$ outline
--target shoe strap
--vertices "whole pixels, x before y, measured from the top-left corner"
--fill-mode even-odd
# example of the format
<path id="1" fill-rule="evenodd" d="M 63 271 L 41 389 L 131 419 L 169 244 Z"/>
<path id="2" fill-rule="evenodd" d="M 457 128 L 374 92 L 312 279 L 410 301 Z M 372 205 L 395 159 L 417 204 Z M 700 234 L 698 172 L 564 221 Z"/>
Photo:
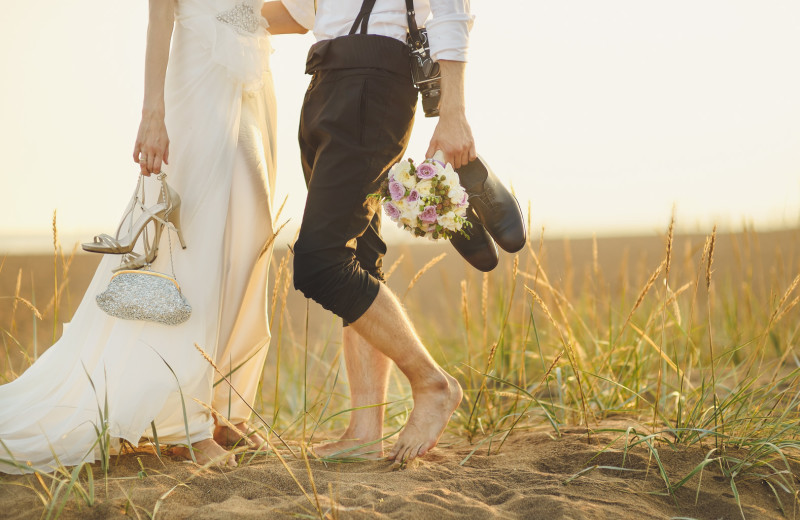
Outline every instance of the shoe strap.
<path id="1" fill-rule="evenodd" d="M 146 204 L 144 185 L 144 176 L 140 174 L 136 188 L 117 231 L 115 238 L 105 234 L 94 237 L 103 240 L 110 241 L 114 247 L 119 247 L 119 235 L 125 221 L 128 220 L 128 231 L 130 234 L 134 222 L 133 217 L 133 212 L 137 207 L 151 219 L 166 227 L 169 246 L 170 261 L 173 278 L 176 278 L 173 258 L 170 231 L 178 231 L 173 223 L 152 212 Z M 161 183 L 161 194 L 165 209 L 169 209 L 170 199 L 170 189 L 166 182 L 167 175 L 162 171 L 156 177 Z M 150 248 L 149 241 L 147 225 L 145 225 L 143 232 L 143 242 L 145 249 L 145 258 L 147 257 Z M 150 264 L 145 264 L 145 267 L 149 268 Z M 168 215 L 165 210 L 165 217 Z"/>
<path id="2" fill-rule="evenodd" d="M 119 240 L 107 234 L 101 234 L 94 237 L 94 243 L 102 245 L 107 246 L 114 249 L 119 249 L 120 245 Z"/>

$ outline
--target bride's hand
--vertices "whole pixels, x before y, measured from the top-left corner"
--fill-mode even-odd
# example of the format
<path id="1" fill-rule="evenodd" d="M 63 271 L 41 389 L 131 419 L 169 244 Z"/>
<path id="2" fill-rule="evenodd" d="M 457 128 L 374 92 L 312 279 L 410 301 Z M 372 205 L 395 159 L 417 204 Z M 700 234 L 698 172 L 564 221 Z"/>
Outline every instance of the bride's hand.
<path id="1" fill-rule="evenodd" d="M 152 173 L 160 173 L 163 163 L 168 165 L 169 147 L 169 140 L 164 120 L 163 114 L 149 113 L 144 113 L 139 128 L 133 154 L 134 162 L 139 164 L 142 175 L 148 176 Z"/>

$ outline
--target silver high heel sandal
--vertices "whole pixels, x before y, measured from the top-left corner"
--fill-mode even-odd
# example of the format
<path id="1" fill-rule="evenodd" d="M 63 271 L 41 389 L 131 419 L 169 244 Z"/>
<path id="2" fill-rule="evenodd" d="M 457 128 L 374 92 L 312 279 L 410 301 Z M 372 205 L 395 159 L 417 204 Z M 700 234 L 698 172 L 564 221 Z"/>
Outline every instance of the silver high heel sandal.
<path id="1" fill-rule="evenodd" d="M 174 228 L 184 250 L 186 245 L 180 225 L 180 208 L 181 200 L 179 196 L 166 182 L 166 175 L 162 172 L 156 178 L 162 182 L 161 191 L 157 204 L 148 208 L 144 203 L 144 195 L 143 176 L 139 177 L 139 183 L 127 210 L 114 237 L 107 234 L 102 234 L 95 236 L 93 242 L 81 244 L 85 251 L 107 254 L 128 254 L 123 261 L 123 266 L 129 269 L 136 269 L 150 263 L 155 259 L 161 234 L 165 225 Z M 143 212 L 134 224 L 129 225 L 128 232 L 124 237 L 120 237 L 122 227 L 126 220 L 132 219 L 133 213 L 138 208 Z M 136 242 L 143 231 L 145 235 L 144 245 L 145 249 L 144 255 L 131 253 Z M 152 245 L 148 244 L 146 227 L 152 220 L 155 224 L 154 241 Z M 137 268 L 132 266 L 141 263 Z"/>
<path id="2" fill-rule="evenodd" d="M 156 225 L 152 244 L 148 242 L 147 232 L 145 231 L 143 241 L 145 252 L 141 254 L 133 252 L 124 255 L 119 266 L 113 269 L 112 272 L 116 272 L 124 270 L 136 270 L 148 266 L 154 262 L 157 256 L 161 235 L 165 228 L 170 232 L 170 228 L 175 230 L 178 235 L 182 248 L 186 250 L 186 246 L 180 226 L 179 210 L 180 200 L 174 212 L 171 212 L 166 221 L 156 217 Z M 173 192 L 173 196 L 178 195 Z"/>

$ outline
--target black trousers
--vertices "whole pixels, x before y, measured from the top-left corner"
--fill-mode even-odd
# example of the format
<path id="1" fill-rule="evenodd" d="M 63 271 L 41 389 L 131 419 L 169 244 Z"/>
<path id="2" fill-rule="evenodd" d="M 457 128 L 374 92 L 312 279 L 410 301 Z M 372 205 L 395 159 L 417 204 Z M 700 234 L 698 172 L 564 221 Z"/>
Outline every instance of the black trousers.
<path id="1" fill-rule="evenodd" d="M 408 144 L 417 101 L 417 92 L 411 80 L 407 51 L 404 44 L 391 38 L 372 35 L 353 35 L 320 42 L 309 53 L 308 70 L 313 76 L 304 100 L 299 131 L 301 157 L 308 193 L 299 236 L 294 246 L 294 286 L 305 295 L 342 318 L 346 324 L 359 318 L 372 304 L 383 280 L 382 259 L 387 247 L 380 234 L 381 208 L 373 199 L 367 200 L 367 195 L 376 191 L 392 165 L 402 158 Z"/>

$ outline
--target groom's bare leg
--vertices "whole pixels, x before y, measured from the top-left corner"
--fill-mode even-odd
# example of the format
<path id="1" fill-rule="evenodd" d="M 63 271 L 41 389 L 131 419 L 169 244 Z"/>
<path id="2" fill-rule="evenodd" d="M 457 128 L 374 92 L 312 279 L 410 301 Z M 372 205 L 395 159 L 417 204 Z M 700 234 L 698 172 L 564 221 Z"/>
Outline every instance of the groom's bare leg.
<path id="1" fill-rule="evenodd" d="M 397 299 L 385 285 L 381 284 L 377 297 L 364 314 L 350 325 L 364 340 L 393 361 L 409 380 L 414 401 L 414 408 L 388 458 L 399 461 L 407 461 L 423 455 L 435 446 L 452 414 L 462 399 L 462 391 L 456 380 L 439 367 L 419 340 L 407 316 Z"/>
<path id="2" fill-rule="evenodd" d="M 318 456 L 338 458 L 354 457 L 367 458 L 383 458 L 383 443 L 377 441 L 383 437 L 383 429 L 385 406 L 374 406 L 385 402 L 391 365 L 391 360 L 384 354 L 373 347 L 356 332 L 351 325 L 343 328 L 343 349 L 351 400 L 350 420 L 347 429 L 338 441 L 315 447 L 314 451 Z M 372 442 L 376 443 L 361 447 Z"/>

